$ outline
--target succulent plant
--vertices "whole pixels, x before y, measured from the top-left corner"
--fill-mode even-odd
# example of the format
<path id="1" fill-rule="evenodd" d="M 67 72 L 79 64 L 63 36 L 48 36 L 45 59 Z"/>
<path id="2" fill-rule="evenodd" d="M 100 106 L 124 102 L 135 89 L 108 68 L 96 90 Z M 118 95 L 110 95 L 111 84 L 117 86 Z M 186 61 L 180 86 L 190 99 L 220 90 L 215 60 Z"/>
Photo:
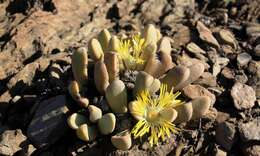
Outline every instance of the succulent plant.
<path id="1" fill-rule="evenodd" d="M 110 83 L 110 84 L 107 88 L 105 93 L 106 97 L 107 100 L 109 105 L 113 112 L 118 113 L 126 113 L 127 111 L 127 94 L 125 84 L 120 80 L 114 80 L 114 81 Z"/>
<path id="2" fill-rule="evenodd" d="M 150 75 L 143 71 L 140 71 L 137 76 L 136 79 L 135 86 L 133 91 L 134 95 L 136 95 L 141 91 L 146 89 L 152 94 L 159 90 L 160 86 L 160 84 L 161 84 L 159 80 Z"/>
<path id="3" fill-rule="evenodd" d="M 99 131 L 102 133 L 100 134 L 107 135 L 111 133 L 114 131 L 116 122 L 116 118 L 114 114 L 112 113 L 108 113 L 104 115 L 103 115 L 101 119 L 98 120 L 98 125 Z"/>
<path id="4" fill-rule="evenodd" d="M 109 47 L 109 43 L 111 38 L 111 36 L 110 32 L 106 29 L 105 29 L 101 31 L 98 36 L 98 39 L 102 46 L 102 48 L 104 52 L 108 51 Z"/>
<path id="5" fill-rule="evenodd" d="M 80 106 L 87 108 L 88 104 L 89 104 L 89 100 L 86 98 L 81 96 L 80 91 L 79 85 L 78 85 L 77 81 L 72 81 L 69 86 L 68 89 L 70 94 L 75 101 L 77 101 Z"/>
<path id="6" fill-rule="evenodd" d="M 141 137 L 148 133 L 150 134 L 149 141 L 151 146 L 158 144 L 160 138 L 163 140 L 170 135 L 170 132 L 177 133 L 177 129 L 172 122 L 177 116 L 177 112 L 173 108 L 181 104 L 181 100 L 176 100 L 177 96 L 181 94 L 179 93 L 173 94 L 172 92 L 168 92 L 166 84 L 162 84 L 160 88 L 160 95 L 156 98 L 152 98 L 148 90 L 144 90 L 138 94 L 136 100 L 129 103 L 129 108 L 130 112 L 138 121 L 134 127 L 131 132 L 134 136 L 134 138 Z"/>
<path id="7" fill-rule="evenodd" d="M 131 135 L 128 130 L 123 130 L 125 131 L 120 132 L 115 135 L 111 137 L 111 141 L 114 146 L 118 149 L 123 150 L 127 150 L 131 147 L 132 143 Z"/>
<path id="8" fill-rule="evenodd" d="M 105 55 L 104 61 L 107 68 L 107 70 L 109 77 L 109 82 L 111 82 L 116 79 L 119 79 L 119 62 L 118 57 L 116 52 L 106 52 Z"/>
<path id="9" fill-rule="evenodd" d="M 97 132 L 95 128 L 96 127 L 90 126 L 89 126 L 86 124 L 82 124 L 76 131 L 76 133 L 78 137 L 79 138 L 84 141 L 93 141 L 97 136 Z"/>
<path id="10" fill-rule="evenodd" d="M 102 94 L 104 94 L 107 87 L 108 87 L 109 83 L 109 76 L 107 70 L 107 68 L 103 60 L 101 60 L 95 63 L 94 74 L 94 78 L 96 87 L 98 91 Z"/>
<path id="11" fill-rule="evenodd" d="M 87 118 L 83 115 L 76 113 L 74 113 L 68 117 L 67 122 L 70 128 L 74 129 L 74 130 L 78 129 L 81 125 L 87 122 Z"/>
<path id="12" fill-rule="evenodd" d="M 88 62 L 87 49 L 82 47 L 80 48 L 79 48 L 73 53 L 72 58 L 72 69 L 75 80 L 79 83 L 79 87 L 83 86 L 87 82 L 88 74 L 87 68 Z"/>
<path id="13" fill-rule="evenodd" d="M 199 97 L 191 101 L 193 110 L 192 117 L 191 119 L 196 119 L 201 117 L 206 114 L 206 113 L 209 109 L 211 104 L 211 101 L 209 97 L 207 96 L 202 96 L 200 97 Z"/>
<path id="14" fill-rule="evenodd" d="M 94 38 L 95 39 L 92 39 L 89 43 L 88 47 L 91 58 L 95 61 L 97 61 L 101 60 L 104 54 L 103 55 L 103 50 L 101 45 L 99 41 L 98 40 Z"/>
<path id="15" fill-rule="evenodd" d="M 105 29 L 98 34 L 98 39 L 92 39 L 89 43 L 89 49 L 91 58 L 95 61 L 101 60 L 105 53 L 113 51 L 117 53 L 117 56 L 119 64 L 119 69 L 115 70 L 123 70 L 127 69 L 134 70 L 144 70 L 148 73 L 152 75 L 157 77 L 159 76 L 172 67 L 172 63 L 170 54 L 171 50 L 170 40 L 165 37 L 161 38 L 160 31 L 153 26 L 154 25 L 149 24 L 144 30 L 143 34 L 138 33 L 130 37 L 122 38 L 124 37 L 119 38 L 116 36 L 111 36 L 109 32 Z M 159 55 L 161 55 L 161 59 L 157 58 L 156 54 L 157 50 Z M 152 62 L 157 62 L 151 66 Z M 109 81 L 113 81 L 113 78 Z M 156 67 L 159 65 L 161 67 Z"/>
<path id="16" fill-rule="evenodd" d="M 198 62 L 194 62 L 192 65 L 187 67 L 183 66 L 178 66 L 174 67 L 171 69 L 169 71 L 164 77 L 160 79 L 162 83 L 168 84 L 167 85 L 169 90 L 173 89 L 174 92 L 183 88 L 193 82 L 201 76 L 204 71 L 204 66 L 202 63 Z"/>
<path id="17" fill-rule="evenodd" d="M 89 119 L 92 123 L 96 123 L 100 118 L 101 120 L 102 114 L 102 110 L 99 108 L 93 105 L 89 105 L 88 107 L 89 113 Z"/>
<path id="18" fill-rule="evenodd" d="M 192 119 L 197 119 L 201 117 L 206 114 L 210 107 L 211 103 L 211 101 L 209 97 L 205 96 L 201 96 L 201 97 L 196 98 L 191 101 L 186 103 L 182 105 L 177 106 L 175 109 L 178 113 L 176 120 L 173 122 L 176 123 L 176 124 L 186 122 Z"/>
<path id="19" fill-rule="evenodd" d="M 183 65 L 174 66 L 171 55 L 171 40 L 166 37 L 162 37 L 160 31 L 150 24 L 143 30 L 143 33 L 137 33 L 130 36 L 119 36 L 111 35 L 107 29 L 102 30 L 97 37 L 90 40 L 88 47 L 90 56 L 94 62 L 94 79 L 95 85 L 99 93 L 105 96 L 109 106 L 113 112 L 102 115 L 102 110 L 96 106 L 90 105 L 88 99 L 84 97 L 84 86 L 87 82 L 87 68 L 88 62 L 87 53 L 85 48 L 80 48 L 72 54 L 72 68 L 75 81 L 72 81 L 69 86 L 69 92 L 75 101 L 89 110 L 89 117 L 76 113 L 72 114 L 68 119 L 69 126 L 76 131 L 77 136 L 82 140 L 87 141 L 91 141 L 95 139 L 97 135 L 97 129 L 93 124 L 97 124 L 97 127 L 101 134 L 106 135 L 113 133 L 116 123 L 116 117 L 113 113 L 123 113 L 127 113 L 128 109 L 137 122 L 131 131 L 124 131 L 117 133 L 111 137 L 111 141 L 114 146 L 121 150 L 126 150 L 130 148 L 132 143 L 131 134 L 136 138 L 148 135 L 150 146 L 157 145 L 160 140 L 164 140 L 166 137 L 170 137 L 170 133 L 176 133 L 179 129 L 174 125 L 180 123 L 199 118 L 206 114 L 210 106 L 211 101 L 209 97 L 198 97 L 185 103 L 180 100 L 176 99 L 181 93 L 176 91 L 182 90 L 186 86 L 193 82 L 201 76 L 204 71 L 204 64 L 194 61 L 190 64 L 185 66 Z M 124 82 L 120 80 L 120 74 L 126 70 L 134 70 L 138 72 L 133 90 L 133 101 L 128 103 L 127 89 Z M 87 125 L 88 118 L 92 123 L 91 125 Z"/>

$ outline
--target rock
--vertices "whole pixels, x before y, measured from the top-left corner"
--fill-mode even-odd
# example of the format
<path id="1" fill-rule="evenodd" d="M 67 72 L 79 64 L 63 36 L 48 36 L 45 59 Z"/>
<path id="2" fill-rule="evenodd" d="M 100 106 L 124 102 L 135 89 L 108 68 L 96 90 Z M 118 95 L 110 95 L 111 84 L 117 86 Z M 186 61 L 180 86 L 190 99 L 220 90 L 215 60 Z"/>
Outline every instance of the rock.
<path id="1" fill-rule="evenodd" d="M 208 96 L 210 98 L 211 102 L 211 106 L 213 106 L 216 100 L 216 99 L 215 95 L 210 92 L 205 88 L 199 85 L 189 85 L 183 88 L 183 94 L 191 99 L 195 99 L 201 96 Z"/>
<path id="2" fill-rule="evenodd" d="M 241 84 L 245 84 L 248 80 L 247 76 L 244 72 L 243 70 L 239 70 L 241 71 L 237 71 L 237 73 L 235 77 L 235 81 L 238 82 L 243 83 Z"/>
<path id="3" fill-rule="evenodd" d="M 260 35 L 260 24 L 249 24 L 246 28 L 246 32 L 249 37 L 259 37 Z"/>
<path id="4" fill-rule="evenodd" d="M 135 6 L 138 1 L 121 1 L 117 3 L 116 4 L 118 8 L 118 13 L 120 18 L 121 16 L 121 18 L 130 14 L 133 9 L 135 9 Z"/>
<path id="5" fill-rule="evenodd" d="M 149 1 L 145 1 L 141 6 L 142 17 L 143 17 L 145 22 L 157 22 L 159 21 L 159 17 L 161 17 L 164 8 L 167 3 L 167 1 L 165 0 L 157 0 L 159 1 L 147 0 Z"/>
<path id="6" fill-rule="evenodd" d="M 13 20 L 4 26 L 11 30 L 4 31 L 10 33 L 10 37 L 3 46 L 3 50 L 0 54 L 0 80 L 4 79 L 16 73 L 31 59 L 40 54 L 47 55 L 53 51 L 63 51 L 72 45 L 79 44 L 80 39 L 87 41 L 96 33 L 105 27 L 109 26 L 109 22 L 105 15 L 102 17 L 96 17 L 98 13 L 105 11 L 107 12 L 111 4 L 106 4 L 106 1 L 91 2 L 81 1 L 83 0 L 75 1 L 61 1 L 55 0 L 47 3 L 43 6 L 34 2 L 23 3 L 23 1 L 21 1 L 9 4 L 28 5 L 32 4 L 39 5 L 34 11 L 24 10 L 30 12 L 30 14 L 24 18 L 19 17 L 26 12 L 21 12 L 18 14 L 14 14 L 13 18 L 18 20 Z M 86 18 L 86 14 L 92 13 L 96 6 L 96 5 L 100 6 L 102 11 L 94 12 L 93 17 L 96 21 L 89 22 L 90 18 Z M 46 8 L 53 8 L 49 11 L 44 10 L 45 6 L 50 6 Z M 77 16 L 76 19 L 71 20 L 72 16 Z M 0 32 L 2 28 L 2 21 L 1 23 Z M 1 10 L 11 10 L 7 8 Z M 82 23 L 86 23 L 83 27 Z M 44 2 L 42 0 L 38 3 Z M 67 23 L 65 27 L 64 23 Z"/>
<path id="7" fill-rule="evenodd" d="M 12 155 L 23 148 L 25 146 L 26 142 L 26 136 L 23 135 L 21 130 L 19 129 L 15 130 L 6 130 L 2 135 L 1 133 L 0 140 L 0 154 L 3 155 L 11 156 Z"/>
<path id="8" fill-rule="evenodd" d="M 219 123 L 216 128 L 216 142 L 220 145 L 226 150 L 229 151 L 232 147 L 237 138 L 235 134 L 236 132 L 235 126 L 233 124 L 226 122 L 222 122 L 224 123 Z"/>
<path id="9" fill-rule="evenodd" d="M 256 97 L 255 92 L 252 87 L 249 86 L 238 82 L 236 83 L 235 83 L 231 90 L 231 96 L 232 96 L 235 108 L 239 109 L 237 110 L 242 110 L 252 108 L 254 105 L 255 100 L 256 102 Z"/>
<path id="10" fill-rule="evenodd" d="M 26 65 L 22 70 L 11 79 L 10 80 L 7 84 L 8 88 L 10 89 L 14 87 L 18 82 L 23 84 L 21 84 L 21 85 L 30 86 L 34 77 L 36 70 L 37 69 L 39 68 L 39 64 L 37 63 L 33 63 Z M 23 89 L 24 88 L 19 88 L 19 90 Z M 24 86 L 20 86 L 22 87 Z"/>
<path id="11" fill-rule="evenodd" d="M 252 146 L 248 146 L 243 148 L 243 152 L 245 156 L 259 156 L 260 154 L 260 145 L 250 145 Z"/>
<path id="12" fill-rule="evenodd" d="M 217 123 L 220 123 L 225 122 L 229 117 L 230 119 L 230 115 L 228 113 L 222 112 L 219 111 L 217 114 L 217 118 L 216 119 Z"/>
<path id="13" fill-rule="evenodd" d="M 238 66 L 246 66 L 248 63 L 252 58 L 248 53 L 244 52 L 245 53 L 242 53 L 237 56 L 237 60 Z"/>
<path id="14" fill-rule="evenodd" d="M 230 45 L 231 46 L 235 49 L 237 48 L 236 41 L 235 37 L 234 36 L 230 31 L 223 29 L 222 28 L 219 32 L 220 39 L 223 41 L 221 42 L 223 42 Z"/>
<path id="15" fill-rule="evenodd" d="M 254 119 L 254 120 L 240 125 L 239 128 L 240 135 L 241 139 L 245 142 L 252 141 L 250 140 L 260 141 L 260 120 L 258 119 Z"/>
<path id="16" fill-rule="evenodd" d="M 8 92 L 10 91 L 6 91 L 1 95 L 0 96 L 0 120 L 2 120 L 6 114 L 6 112 L 9 106 L 9 102 L 12 98 L 10 93 Z"/>
<path id="17" fill-rule="evenodd" d="M 179 22 L 185 17 L 185 13 L 186 9 L 193 10 L 194 10 L 195 6 L 195 1 L 193 0 L 175 0 L 174 2 L 174 6 L 173 13 L 165 17 L 163 21 L 163 24 L 170 23 L 172 24 L 170 25 L 174 25 L 174 23 L 178 23 Z"/>
<path id="18" fill-rule="evenodd" d="M 260 78 L 260 61 L 257 61 L 251 60 L 249 63 L 247 70 L 252 74 L 259 76 L 257 77 Z"/>
<path id="19" fill-rule="evenodd" d="M 190 42 L 192 43 L 189 43 L 186 47 L 188 51 L 194 54 L 205 54 L 207 53 L 196 44 L 194 42 Z"/>
<path id="20" fill-rule="evenodd" d="M 185 45 L 191 41 L 191 29 L 190 31 L 189 27 L 179 24 L 178 25 L 174 25 L 178 31 L 177 30 L 175 35 L 174 33 L 173 39 L 174 43 L 173 44 L 173 48 L 178 49 L 180 46 Z"/>
<path id="21" fill-rule="evenodd" d="M 201 76 L 201 77 L 197 79 L 194 83 L 199 84 L 203 86 L 209 87 L 213 87 L 217 86 L 217 78 L 210 73 L 208 72 L 204 72 Z"/>
<path id="22" fill-rule="evenodd" d="M 215 121 L 217 117 L 218 113 L 217 109 L 213 108 L 215 107 L 210 107 L 206 114 L 201 118 L 206 119 L 206 121 L 210 121 L 211 122 L 209 125 L 209 127 L 211 127 L 211 123 L 212 123 L 215 122 Z"/>
<path id="23" fill-rule="evenodd" d="M 149 155 L 150 156 L 165 156 L 171 154 L 171 151 L 177 147 L 176 138 L 173 134 L 172 136 L 168 138 L 165 138 L 165 141 L 160 141 L 158 144 L 158 146 L 150 147 L 149 143 L 145 141 L 143 141 L 141 146 L 140 148 L 140 144 L 133 144 L 131 148 L 130 149 L 125 151 L 121 150 L 115 150 L 108 153 L 108 156 L 145 156 Z"/>
<path id="24" fill-rule="evenodd" d="M 216 76 L 220 73 L 221 69 L 228 65 L 229 61 L 229 59 L 224 57 L 218 57 L 217 56 L 216 61 L 213 66 L 213 76 Z"/>
<path id="25" fill-rule="evenodd" d="M 217 48 L 220 48 L 220 46 L 218 42 L 212 34 L 212 33 L 202 22 L 198 21 L 196 25 L 196 28 L 199 33 L 199 35 L 200 39 L 211 45 L 212 45 Z"/>
<path id="26" fill-rule="evenodd" d="M 260 57 L 260 44 L 258 44 L 254 49 L 254 55 L 258 57 Z"/>
<path id="27" fill-rule="evenodd" d="M 225 78 L 229 80 L 231 80 L 235 78 L 235 74 L 234 70 L 231 69 L 227 67 L 224 67 L 222 71 L 221 70 L 221 75 Z"/>
<path id="28" fill-rule="evenodd" d="M 66 112 L 67 114 L 68 109 L 66 105 L 67 104 L 66 100 L 65 95 L 58 95 L 60 96 L 53 97 L 42 102 L 39 105 L 32 120 L 29 125 L 27 130 L 27 134 L 28 138 L 32 141 L 33 145 L 39 148 L 47 147 L 54 143 L 61 137 L 65 134 L 67 130 L 68 130 Z"/>

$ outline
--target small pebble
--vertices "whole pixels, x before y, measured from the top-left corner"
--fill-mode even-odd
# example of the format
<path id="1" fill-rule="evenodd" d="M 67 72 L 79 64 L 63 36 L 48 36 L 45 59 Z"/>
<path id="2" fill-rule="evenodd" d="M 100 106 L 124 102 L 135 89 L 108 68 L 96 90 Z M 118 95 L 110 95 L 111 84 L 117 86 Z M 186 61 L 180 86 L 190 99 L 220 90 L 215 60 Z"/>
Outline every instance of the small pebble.
<path id="1" fill-rule="evenodd" d="M 256 102 L 256 97 L 255 92 L 252 87 L 249 86 L 241 83 L 239 82 L 238 82 L 232 87 L 231 92 L 231 96 L 232 96 L 235 108 L 239 109 L 237 110 L 242 110 L 252 108 L 254 105 L 255 100 Z"/>
<path id="2" fill-rule="evenodd" d="M 247 54 L 249 53 L 243 52 L 245 53 L 242 53 L 237 56 L 237 60 L 238 66 L 243 66 L 247 65 L 252 58 L 251 55 Z"/>

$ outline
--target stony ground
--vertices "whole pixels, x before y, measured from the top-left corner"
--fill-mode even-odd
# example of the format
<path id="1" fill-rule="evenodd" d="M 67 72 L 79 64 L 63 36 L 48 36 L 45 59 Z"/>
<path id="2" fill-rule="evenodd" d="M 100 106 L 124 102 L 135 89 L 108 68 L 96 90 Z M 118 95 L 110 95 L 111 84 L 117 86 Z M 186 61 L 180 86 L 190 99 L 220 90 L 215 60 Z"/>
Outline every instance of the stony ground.
<path id="1" fill-rule="evenodd" d="M 243 0 L 239 1 L 231 0 L 216 1 L 212 0 L 139 0 L 123 0 L 119 1 L 111 0 L 0 0 L 0 135 L 0 155 L 39 155 L 43 156 L 66 155 L 184 155 L 210 155 L 223 156 L 227 155 L 246 156 L 260 156 L 260 23 L 260 0 Z M 198 59 L 204 63 L 206 70 L 200 78 L 194 84 L 187 87 L 183 90 L 183 95 L 191 98 L 199 95 L 194 95 L 194 91 L 199 94 L 209 96 L 212 100 L 212 106 L 207 114 L 199 120 L 179 125 L 183 129 L 179 135 L 172 136 L 167 142 L 161 143 L 158 147 L 151 149 L 146 142 L 142 143 L 135 143 L 129 151 L 119 151 L 113 148 L 108 139 L 104 137 L 87 144 L 77 139 L 74 132 L 67 127 L 66 118 L 68 113 L 78 109 L 68 95 L 67 90 L 68 83 L 72 78 L 70 54 L 78 47 L 86 46 L 89 40 L 105 27 L 114 33 L 129 33 L 141 30 L 147 23 L 153 23 L 160 29 L 163 35 L 169 36 L 172 40 L 172 57 L 175 64 L 187 64 L 193 59 Z M 94 92 L 89 99 L 93 103 L 105 104 L 105 100 Z M 89 90 L 94 90 L 94 86 L 90 86 Z"/>

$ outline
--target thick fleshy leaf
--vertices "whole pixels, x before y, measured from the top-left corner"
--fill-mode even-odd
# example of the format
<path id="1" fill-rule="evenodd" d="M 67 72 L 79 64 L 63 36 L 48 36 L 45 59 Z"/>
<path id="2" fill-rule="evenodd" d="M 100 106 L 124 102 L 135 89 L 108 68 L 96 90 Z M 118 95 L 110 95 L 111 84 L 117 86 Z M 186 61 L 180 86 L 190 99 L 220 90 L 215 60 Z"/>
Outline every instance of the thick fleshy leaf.
<path id="1" fill-rule="evenodd" d="M 112 143 L 117 149 L 122 150 L 127 150 L 131 147 L 132 143 L 131 135 L 128 130 L 124 130 L 126 131 L 123 131 L 111 137 L 111 141 Z"/>
<path id="2" fill-rule="evenodd" d="M 80 87 L 85 84 L 86 84 L 88 76 L 87 67 L 88 63 L 88 59 L 87 52 L 86 48 L 82 48 L 84 47 L 80 48 L 79 48 L 73 53 L 72 58 L 72 69 L 75 80 L 79 83 Z"/>
<path id="3" fill-rule="evenodd" d="M 113 112 L 118 113 L 126 113 L 127 111 L 127 94 L 125 85 L 122 81 L 118 79 L 119 80 L 115 80 L 112 82 L 110 84 L 107 88 L 105 93 L 106 97 L 107 100 L 109 105 Z"/>

